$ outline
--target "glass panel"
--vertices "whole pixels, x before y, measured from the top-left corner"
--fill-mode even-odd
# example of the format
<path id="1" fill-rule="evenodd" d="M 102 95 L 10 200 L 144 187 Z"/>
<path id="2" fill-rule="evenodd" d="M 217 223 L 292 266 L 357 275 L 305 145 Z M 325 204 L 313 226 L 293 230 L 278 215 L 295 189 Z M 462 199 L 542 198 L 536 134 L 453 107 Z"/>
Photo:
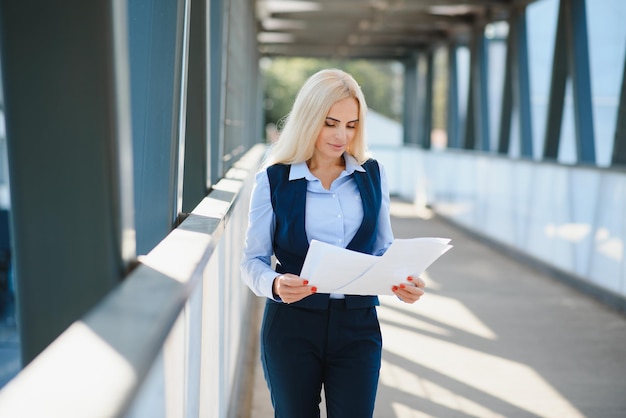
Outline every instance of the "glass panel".
<path id="1" fill-rule="evenodd" d="M 544 0 L 531 3 L 527 9 L 527 28 L 530 84 L 533 145 L 534 159 L 541 159 L 543 153 L 547 111 L 550 89 L 551 74 L 559 4 L 558 0 Z"/>
<path id="2" fill-rule="evenodd" d="M 464 46 L 457 47 L 457 66 L 458 98 L 459 120 L 459 124 L 458 131 L 461 136 L 460 140 L 460 144 L 463 144 L 464 140 L 467 111 L 469 89 L 470 67 L 470 52 L 468 47 Z"/>
<path id="3" fill-rule="evenodd" d="M 561 130 L 561 135 L 557 160 L 559 162 L 567 164 L 574 164 L 578 162 L 578 159 L 576 145 L 576 137 L 574 119 L 574 109 L 572 83 L 571 79 L 567 79 Z"/>
<path id="4" fill-rule="evenodd" d="M 487 50 L 488 64 L 488 89 L 489 111 L 490 133 L 490 150 L 497 150 L 498 146 L 500 120 L 502 107 L 502 99 L 506 62 L 506 39 L 508 35 L 508 22 L 495 22 L 486 26 L 485 35 L 488 51 Z"/>
<path id="5" fill-rule="evenodd" d="M 254 25 L 253 9 L 249 8 L 246 2 L 242 0 L 234 0 L 229 3 L 228 23 L 226 21 L 228 39 L 227 43 L 225 79 L 226 79 L 224 133 L 223 155 L 221 155 L 222 163 L 221 177 L 244 152 L 261 138 L 256 125 L 259 99 L 259 92 L 257 88 L 257 81 L 258 71 L 255 39 L 248 25 Z"/>
<path id="6" fill-rule="evenodd" d="M 520 124 L 518 106 L 513 105 L 511 117 L 511 125 L 509 151 L 508 155 L 512 158 L 520 158 L 521 154 L 520 149 L 521 151 L 520 136 Z"/>
<path id="7" fill-rule="evenodd" d="M 434 149 L 442 149 L 447 147 L 448 140 L 446 131 L 447 121 L 447 108 L 448 70 L 448 53 L 447 48 L 441 47 L 435 51 L 434 59 L 433 88 L 433 117 L 432 124 L 433 130 L 431 136 L 431 147 Z"/>
<path id="8" fill-rule="evenodd" d="M 423 127 L 426 122 L 425 115 L 427 103 L 427 90 L 428 82 L 427 78 L 428 74 L 428 58 L 426 53 L 420 53 L 417 62 L 417 121 L 419 128 L 417 137 L 420 147 L 426 139 L 423 134 L 424 130 Z"/>
<path id="9" fill-rule="evenodd" d="M 601 1 L 586 1 L 589 51 L 595 140 L 597 165 L 606 166 L 610 165 L 615 132 L 618 108 L 626 50 L 626 26 L 622 23 L 626 21 L 626 2 L 622 0 L 605 0 Z"/>
<path id="10" fill-rule="evenodd" d="M 9 220 L 10 206 L 8 160 L 4 112 L 4 100 L 0 76 L 0 388 L 16 375 L 20 369 L 19 339 L 17 333 L 15 309 L 15 287 L 12 271 L 11 244 L 9 230 Z"/>

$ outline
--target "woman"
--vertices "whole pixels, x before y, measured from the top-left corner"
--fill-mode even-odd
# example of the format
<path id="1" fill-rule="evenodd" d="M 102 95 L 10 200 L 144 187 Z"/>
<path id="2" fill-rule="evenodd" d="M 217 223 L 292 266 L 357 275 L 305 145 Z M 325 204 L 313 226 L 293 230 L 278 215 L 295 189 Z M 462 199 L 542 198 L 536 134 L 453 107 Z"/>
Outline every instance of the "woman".
<path id="1" fill-rule="evenodd" d="M 242 266 L 244 280 L 256 295 L 267 297 L 261 333 L 261 358 L 276 417 L 287 418 L 319 417 L 320 392 L 324 386 L 328 418 L 363 418 L 372 417 L 381 360 L 382 340 L 375 306 L 379 304 L 377 296 L 364 296 L 316 293 L 316 288 L 299 276 L 310 241 L 314 239 L 368 254 L 382 255 L 393 240 L 389 214 L 389 196 L 384 170 L 376 161 L 368 158 L 364 129 L 367 106 L 359 86 L 350 75 L 340 70 L 332 69 L 318 72 L 309 78 L 300 90 L 277 142 L 270 149 L 265 169 L 258 173 L 251 200 L 248 228 Z M 392 289 L 399 299 L 408 303 L 416 302 L 423 293 L 424 283 L 421 279 L 409 277 L 406 283 L 400 283 Z M 273 255 L 277 261 L 275 269 L 270 266 Z"/>

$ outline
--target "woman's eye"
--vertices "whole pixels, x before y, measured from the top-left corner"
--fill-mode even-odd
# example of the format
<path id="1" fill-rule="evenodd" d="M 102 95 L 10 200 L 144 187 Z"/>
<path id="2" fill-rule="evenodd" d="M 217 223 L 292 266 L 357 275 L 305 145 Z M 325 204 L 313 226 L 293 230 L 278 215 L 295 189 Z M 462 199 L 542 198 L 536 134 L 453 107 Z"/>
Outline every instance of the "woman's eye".
<path id="1" fill-rule="evenodd" d="M 333 121 L 325 121 L 325 126 L 328 127 L 336 127 L 340 126 L 339 124 Z M 356 122 L 351 124 L 347 124 L 346 127 L 348 129 L 355 129 L 357 126 Z"/>

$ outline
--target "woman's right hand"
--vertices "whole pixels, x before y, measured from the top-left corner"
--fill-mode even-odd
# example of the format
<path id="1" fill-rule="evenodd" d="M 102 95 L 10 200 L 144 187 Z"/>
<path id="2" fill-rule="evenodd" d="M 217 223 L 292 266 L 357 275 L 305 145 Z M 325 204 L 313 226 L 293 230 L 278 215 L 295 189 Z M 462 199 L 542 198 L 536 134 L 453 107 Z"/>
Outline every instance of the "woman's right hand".
<path id="1" fill-rule="evenodd" d="M 284 274 L 276 277 L 273 283 L 273 291 L 274 295 L 279 297 L 282 301 L 289 304 L 299 301 L 308 296 L 317 292 L 316 286 L 309 286 L 307 280 L 293 274 Z"/>

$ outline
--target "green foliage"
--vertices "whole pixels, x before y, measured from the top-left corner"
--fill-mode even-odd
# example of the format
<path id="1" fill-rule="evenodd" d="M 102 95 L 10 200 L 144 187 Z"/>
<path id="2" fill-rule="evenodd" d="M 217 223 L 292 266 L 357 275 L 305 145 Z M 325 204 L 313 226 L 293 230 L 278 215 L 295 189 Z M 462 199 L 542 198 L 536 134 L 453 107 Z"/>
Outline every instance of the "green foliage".
<path id="1" fill-rule="evenodd" d="M 339 68 L 351 74 L 360 85 L 370 108 L 395 120 L 400 120 L 402 108 L 402 66 L 396 62 L 355 60 L 351 61 L 325 60 L 305 58 L 276 58 L 262 62 L 262 69 L 265 81 L 264 92 L 265 99 L 264 103 L 265 123 L 272 123 L 280 125 L 279 121 L 287 115 L 290 110 L 298 90 L 309 76 L 324 68 Z"/>

